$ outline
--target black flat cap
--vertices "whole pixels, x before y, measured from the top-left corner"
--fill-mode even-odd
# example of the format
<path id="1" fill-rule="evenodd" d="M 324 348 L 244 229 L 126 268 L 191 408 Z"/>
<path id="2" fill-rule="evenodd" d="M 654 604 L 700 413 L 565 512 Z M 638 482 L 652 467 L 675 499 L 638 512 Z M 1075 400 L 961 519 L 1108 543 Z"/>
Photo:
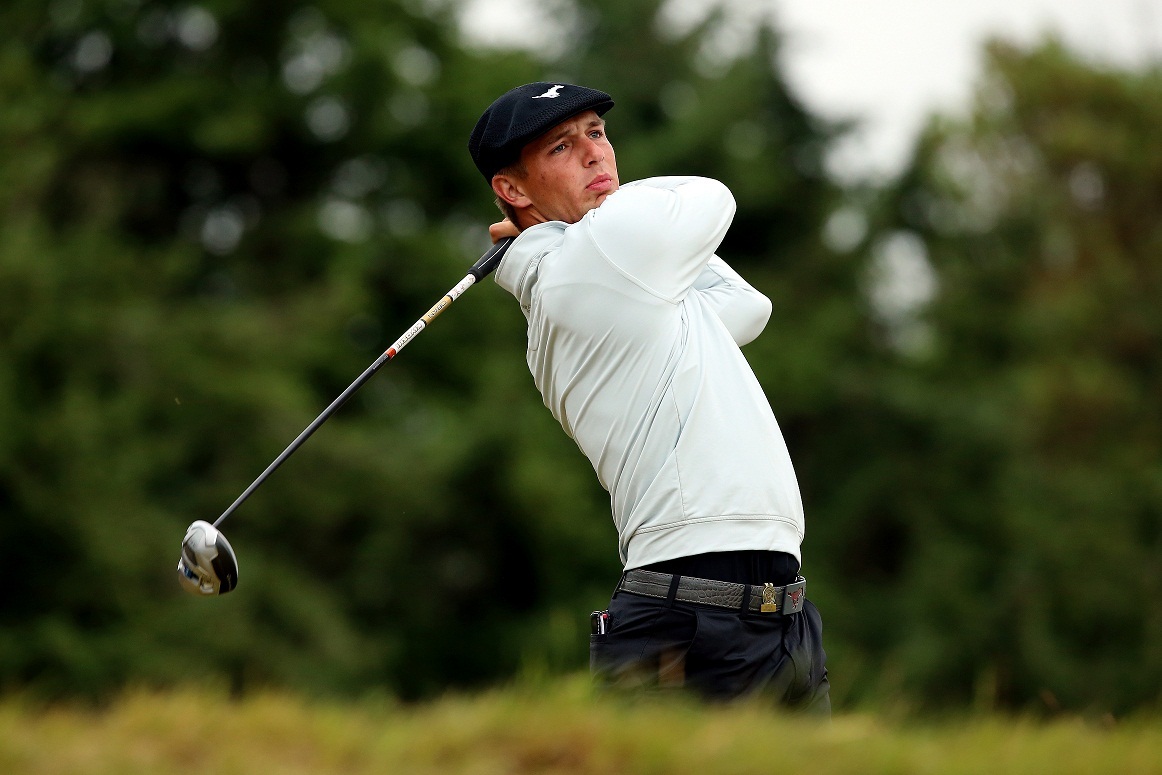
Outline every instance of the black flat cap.
<path id="1" fill-rule="evenodd" d="M 615 105 L 613 99 L 605 92 L 570 84 L 537 82 L 514 88 L 493 102 L 479 119 L 471 135 L 468 145 L 469 151 L 477 167 L 488 182 L 500 170 L 519 159 L 523 146 L 561 122 L 579 113 L 590 110 L 602 115 Z"/>

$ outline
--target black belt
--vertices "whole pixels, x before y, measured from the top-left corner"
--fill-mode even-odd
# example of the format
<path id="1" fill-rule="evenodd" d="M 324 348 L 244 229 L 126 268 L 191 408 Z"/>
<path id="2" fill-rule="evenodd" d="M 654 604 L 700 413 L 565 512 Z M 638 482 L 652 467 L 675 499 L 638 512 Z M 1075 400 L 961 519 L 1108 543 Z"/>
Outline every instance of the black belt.
<path id="1" fill-rule="evenodd" d="M 801 575 L 792 583 L 785 586 L 778 586 L 768 583 L 761 586 L 674 575 L 638 569 L 624 572 L 617 590 L 644 596 L 760 613 L 794 614 L 800 611 L 805 601 L 805 580 Z"/>

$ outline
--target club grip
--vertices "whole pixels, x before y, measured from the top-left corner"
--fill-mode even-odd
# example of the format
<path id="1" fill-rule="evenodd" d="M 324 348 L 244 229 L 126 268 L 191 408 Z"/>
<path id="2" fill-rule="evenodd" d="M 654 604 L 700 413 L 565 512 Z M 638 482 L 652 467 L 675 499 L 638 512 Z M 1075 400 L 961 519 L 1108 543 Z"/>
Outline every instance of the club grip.
<path id="1" fill-rule="evenodd" d="M 498 265 L 514 239 L 513 237 L 505 237 L 499 241 L 482 256 L 471 268 L 469 272 L 478 282 L 492 272 Z"/>

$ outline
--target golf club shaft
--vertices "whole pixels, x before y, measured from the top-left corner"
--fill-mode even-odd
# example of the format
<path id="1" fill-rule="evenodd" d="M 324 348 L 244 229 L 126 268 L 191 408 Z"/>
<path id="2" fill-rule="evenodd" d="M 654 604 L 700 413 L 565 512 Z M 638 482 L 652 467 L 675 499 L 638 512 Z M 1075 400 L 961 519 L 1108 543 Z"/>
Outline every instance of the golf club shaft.
<path id="1" fill-rule="evenodd" d="M 498 242 L 473 265 L 468 274 L 402 335 L 349 386 L 300 434 L 214 522 L 212 526 L 217 527 L 225 520 L 293 453 L 337 410 L 388 361 L 389 361 L 461 295 L 467 289 L 493 271 L 512 242 L 512 238 L 505 238 Z"/>

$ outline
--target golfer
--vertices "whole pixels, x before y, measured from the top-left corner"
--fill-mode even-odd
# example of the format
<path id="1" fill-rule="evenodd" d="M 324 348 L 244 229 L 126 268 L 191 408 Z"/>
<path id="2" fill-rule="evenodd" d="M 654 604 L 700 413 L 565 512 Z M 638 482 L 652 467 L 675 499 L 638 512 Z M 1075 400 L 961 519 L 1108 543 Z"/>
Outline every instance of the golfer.
<path id="1" fill-rule="evenodd" d="M 659 177 L 621 184 L 603 117 L 615 104 L 605 92 L 563 83 L 533 83 L 510 90 L 485 110 L 470 136 L 469 151 L 507 218 L 489 228 L 493 239 L 516 237 L 495 274 L 497 283 L 516 297 L 528 323 L 527 362 L 545 404 L 591 462 L 611 501 L 624 570 L 606 612 L 594 612 L 590 667 L 599 681 L 616 686 L 687 687 L 707 698 L 726 699 L 763 693 L 790 707 L 831 712 L 819 613 L 808 600 L 799 570 L 804 523 L 800 492 L 785 442 L 762 389 L 740 349 L 764 330 L 772 305 L 714 253 L 734 218 L 734 199 L 723 183 L 698 177 Z"/>

